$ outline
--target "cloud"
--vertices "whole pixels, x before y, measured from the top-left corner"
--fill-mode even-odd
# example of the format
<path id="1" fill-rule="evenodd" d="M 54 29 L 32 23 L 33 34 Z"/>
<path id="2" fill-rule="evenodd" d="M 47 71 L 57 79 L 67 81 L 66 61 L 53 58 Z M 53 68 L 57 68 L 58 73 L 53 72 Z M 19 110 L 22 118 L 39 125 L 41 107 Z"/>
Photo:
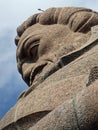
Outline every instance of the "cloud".
<path id="1" fill-rule="evenodd" d="M 19 94 L 25 89 L 27 88 L 27 85 L 22 81 L 21 77 L 18 72 L 17 70 L 16 63 L 16 53 L 15 55 L 16 51 L 15 53 L 16 48 L 14 44 L 13 37 L 14 37 L 14 33 L 11 29 L 6 31 L 1 35 L 0 36 L 0 119 L 8 110 L 8 109 L 14 105 L 17 99 Z"/>
<path id="2" fill-rule="evenodd" d="M 0 30 L 8 28 L 13 28 L 15 30 L 17 26 L 21 24 L 26 18 L 35 13 L 39 13 L 38 8 L 42 8 L 44 10 L 50 7 L 56 7 L 73 6 L 81 6 L 93 9 L 93 10 L 97 10 L 98 12 L 97 4 L 98 6 L 98 2 L 97 0 L 91 1 L 93 0 L 46 0 L 48 1 L 44 0 L 40 0 L 42 1 L 38 0 L 30 1 L 24 0 L 26 1 L 22 0 L 13 0 L 15 1 L 11 0 L 8 1 L 4 0 L 0 0 L 0 21 L 1 27 L 0 27 L 1 29 Z"/>
<path id="3" fill-rule="evenodd" d="M 5 83 L 1 89 L 0 87 L 0 119 L 3 115 L 4 117 L 4 115 L 10 108 L 11 107 L 14 105 L 17 100 L 18 97 L 23 90 L 27 88 L 25 83 L 22 82 L 21 78 L 19 78 L 18 73 L 15 73 L 14 75 L 15 69 L 12 74 L 9 75 L 11 78 L 7 80 L 7 78 L 4 79 L 6 80 Z"/>

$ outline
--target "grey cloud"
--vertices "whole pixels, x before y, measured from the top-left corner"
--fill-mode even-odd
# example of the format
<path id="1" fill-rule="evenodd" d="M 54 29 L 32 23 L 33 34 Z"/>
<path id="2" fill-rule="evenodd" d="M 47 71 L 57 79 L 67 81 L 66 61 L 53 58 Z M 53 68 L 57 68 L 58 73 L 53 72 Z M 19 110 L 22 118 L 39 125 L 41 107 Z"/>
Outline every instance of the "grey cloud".
<path id="1" fill-rule="evenodd" d="M 17 99 L 19 94 L 26 88 L 27 88 L 27 85 L 22 81 L 21 77 L 18 73 L 16 65 L 16 58 L 15 54 L 16 48 L 14 44 L 14 32 L 11 30 L 6 30 L 8 31 L 4 31 L 2 35 L 0 35 L 0 119 L 8 110 L 8 109 L 14 105 Z"/>

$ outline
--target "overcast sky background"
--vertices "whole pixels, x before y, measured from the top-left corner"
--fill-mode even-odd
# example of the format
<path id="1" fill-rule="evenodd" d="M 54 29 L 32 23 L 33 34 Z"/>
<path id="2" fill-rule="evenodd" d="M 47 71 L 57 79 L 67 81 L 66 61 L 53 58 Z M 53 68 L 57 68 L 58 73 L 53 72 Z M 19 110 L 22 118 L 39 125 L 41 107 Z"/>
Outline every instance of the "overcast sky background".
<path id="1" fill-rule="evenodd" d="M 37 9 L 40 8 L 44 10 L 50 7 L 56 7 L 73 6 L 77 6 L 90 8 L 96 11 L 98 11 L 98 0 L 0 0 L 0 118 L 2 118 L 7 111 L 16 103 L 18 95 L 25 89 L 27 88 L 27 85 L 22 81 L 21 77 L 17 71 L 15 53 L 16 48 L 14 44 L 14 40 L 16 33 L 16 29 L 18 25 L 19 25 L 31 15 L 39 12 Z"/>

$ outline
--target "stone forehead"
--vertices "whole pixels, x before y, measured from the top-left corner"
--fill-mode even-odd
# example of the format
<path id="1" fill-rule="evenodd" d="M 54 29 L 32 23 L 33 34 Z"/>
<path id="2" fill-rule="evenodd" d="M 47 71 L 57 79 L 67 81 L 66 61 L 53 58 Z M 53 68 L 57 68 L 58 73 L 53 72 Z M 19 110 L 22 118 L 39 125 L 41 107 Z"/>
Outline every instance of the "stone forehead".
<path id="1" fill-rule="evenodd" d="M 92 26 L 97 25 L 98 23 L 98 13 L 93 11 L 89 9 L 77 7 L 65 7 L 63 8 L 50 8 L 43 12 L 38 14 L 35 14 L 30 17 L 20 25 L 17 29 L 17 36 L 15 40 L 15 43 L 18 44 L 19 39 L 26 29 L 31 26 L 37 23 L 39 23 L 43 25 L 59 24 L 68 25 L 68 26 L 72 31 L 77 32 L 77 31 L 80 32 L 88 32 Z"/>
<path id="2" fill-rule="evenodd" d="M 88 12 L 92 12 L 92 10 L 84 8 L 67 7 L 66 7 L 64 8 L 50 8 L 43 12 L 44 13 L 35 14 L 30 17 L 25 21 L 17 28 L 17 32 L 18 32 L 20 36 L 22 32 L 23 33 L 24 30 L 30 26 L 39 22 L 39 23 L 44 25 L 57 24 L 57 23 L 62 24 L 67 24 L 68 22 L 69 17 L 73 15 L 74 13 L 84 11 Z"/>

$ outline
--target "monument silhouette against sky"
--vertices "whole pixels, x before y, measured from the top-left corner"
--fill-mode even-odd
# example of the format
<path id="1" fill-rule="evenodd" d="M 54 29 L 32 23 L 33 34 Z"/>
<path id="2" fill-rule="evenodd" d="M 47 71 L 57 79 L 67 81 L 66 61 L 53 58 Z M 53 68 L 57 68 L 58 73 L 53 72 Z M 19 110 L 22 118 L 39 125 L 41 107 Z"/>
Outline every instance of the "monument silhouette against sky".
<path id="1" fill-rule="evenodd" d="M 17 47 L 16 56 L 17 60 L 17 64 L 18 70 L 21 75 L 23 79 L 27 84 L 29 88 L 20 95 L 16 104 L 13 108 L 10 109 L 8 113 L 4 116 L 0 122 L 0 129 L 3 130 L 66 130 L 98 130 L 98 67 L 98 13 L 89 9 L 77 7 L 66 7 L 64 8 L 50 8 L 38 14 L 33 15 L 21 24 L 17 29 L 17 35 L 15 39 L 15 43 Z"/>

